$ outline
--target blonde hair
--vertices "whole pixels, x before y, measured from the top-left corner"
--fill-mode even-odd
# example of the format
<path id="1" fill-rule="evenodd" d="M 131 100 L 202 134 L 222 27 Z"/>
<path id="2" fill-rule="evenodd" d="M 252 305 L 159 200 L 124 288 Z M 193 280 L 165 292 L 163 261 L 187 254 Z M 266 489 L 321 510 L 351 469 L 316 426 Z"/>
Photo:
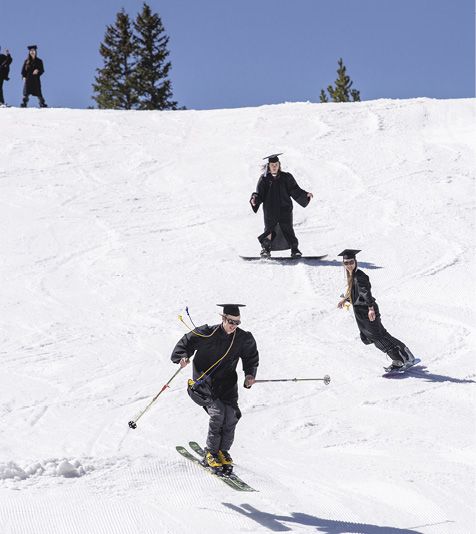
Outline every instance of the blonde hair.
<path id="1" fill-rule="evenodd" d="M 354 268 L 350 274 L 344 265 L 345 271 L 345 272 L 347 284 L 347 290 L 346 288 L 345 298 L 352 302 L 352 286 L 354 274 L 358 267 L 356 258 L 355 260 Z"/>

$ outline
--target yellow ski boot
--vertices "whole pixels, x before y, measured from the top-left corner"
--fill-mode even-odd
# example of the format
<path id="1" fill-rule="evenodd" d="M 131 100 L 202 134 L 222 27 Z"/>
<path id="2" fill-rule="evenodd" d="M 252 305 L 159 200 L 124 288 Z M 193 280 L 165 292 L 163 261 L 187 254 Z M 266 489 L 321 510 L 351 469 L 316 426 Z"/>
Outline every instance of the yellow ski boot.
<path id="1" fill-rule="evenodd" d="M 207 451 L 207 452 L 204 458 L 203 463 L 205 467 L 210 467 L 212 470 L 217 471 L 221 471 L 222 467 L 222 464 L 220 460 L 218 455 L 211 452 L 212 451 Z"/>
<path id="2" fill-rule="evenodd" d="M 224 451 L 220 450 L 218 452 L 218 458 L 221 463 L 223 467 L 223 473 L 226 474 L 231 474 L 231 473 L 233 469 L 233 461 L 228 451 Z"/>

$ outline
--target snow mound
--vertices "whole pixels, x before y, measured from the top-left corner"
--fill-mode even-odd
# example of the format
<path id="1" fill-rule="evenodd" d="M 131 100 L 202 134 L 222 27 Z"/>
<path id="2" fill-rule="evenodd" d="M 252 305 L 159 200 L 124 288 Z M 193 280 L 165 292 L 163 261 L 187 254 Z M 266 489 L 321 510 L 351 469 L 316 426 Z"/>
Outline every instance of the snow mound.
<path id="1" fill-rule="evenodd" d="M 83 465 L 79 459 L 63 459 L 50 459 L 43 461 L 37 461 L 23 468 L 13 461 L 5 462 L 0 462 L 0 480 L 6 480 L 11 479 L 18 481 L 40 476 L 53 477 L 76 478 L 81 477 L 94 470 L 94 467 L 90 465 Z"/>

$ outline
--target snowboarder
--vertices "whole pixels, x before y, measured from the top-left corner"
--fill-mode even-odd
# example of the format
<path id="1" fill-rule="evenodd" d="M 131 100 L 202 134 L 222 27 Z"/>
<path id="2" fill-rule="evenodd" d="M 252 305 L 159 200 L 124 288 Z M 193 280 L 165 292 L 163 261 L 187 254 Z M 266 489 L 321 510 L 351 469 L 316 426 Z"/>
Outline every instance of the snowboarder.
<path id="1" fill-rule="evenodd" d="M 313 197 L 312 192 L 307 192 L 300 188 L 292 174 L 282 170 L 279 158 L 280 154 L 276 154 L 263 158 L 268 160 L 259 179 L 256 192 L 251 195 L 250 203 L 255 214 L 263 203 L 264 221 L 265 230 L 258 238 L 262 246 L 261 257 L 270 257 L 271 250 L 284 250 L 291 249 L 291 257 L 299 257 L 303 256 L 298 247 L 298 241 L 293 228 L 293 206 L 292 199 L 305 208 Z"/>
<path id="2" fill-rule="evenodd" d="M 1 53 L 1 46 L 0 49 L 0 107 L 4 107 L 5 103 L 3 91 L 3 85 L 4 81 L 8 81 L 9 79 L 10 64 L 12 63 L 12 58 L 8 49 L 5 50 L 5 54 Z"/>
<path id="3" fill-rule="evenodd" d="M 27 47 L 29 51 L 28 56 L 23 65 L 22 71 L 21 73 L 24 81 L 23 94 L 23 100 L 21 104 L 22 109 L 27 107 L 30 94 L 31 95 L 36 96 L 39 100 L 39 105 L 43 108 L 48 107 L 42 94 L 41 83 L 40 77 L 43 75 L 44 71 L 43 61 L 37 56 L 37 45 L 31 45 Z"/>
<path id="4" fill-rule="evenodd" d="M 395 370 L 406 364 L 413 363 L 415 359 L 413 355 L 406 345 L 389 334 L 381 323 L 379 308 L 371 292 L 371 285 L 368 276 L 358 268 L 356 254 L 361 250 L 346 249 L 338 255 L 343 257 L 343 264 L 346 271 L 347 289 L 345 294 L 338 304 L 338 308 L 342 308 L 348 303 L 352 304 L 362 342 L 367 345 L 372 343 L 380 350 L 388 354 L 392 361 L 389 370 Z"/>
<path id="5" fill-rule="evenodd" d="M 236 366 L 241 357 L 245 376 L 243 386 L 248 389 L 254 384 L 259 362 L 259 356 L 255 340 L 252 334 L 239 328 L 241 304 L 219 304 L 223 309 L 221 324 L 213 326 L 204 325 L 196 328 L 181 338 L 172 352 L 171 360 L 182 367 L 187 365 L 192 354 L 197 351 L 193 359 L 193 380 L 189 381 L 188 392 L 191 398 L 205 409 L 210 418 L 204 461 L 204 465 L 228 473 L 232 471 L 233 461 L 229 453 L 234 440 L 235 428 L 241 415 L 238 405 L 238 394 Z"/>

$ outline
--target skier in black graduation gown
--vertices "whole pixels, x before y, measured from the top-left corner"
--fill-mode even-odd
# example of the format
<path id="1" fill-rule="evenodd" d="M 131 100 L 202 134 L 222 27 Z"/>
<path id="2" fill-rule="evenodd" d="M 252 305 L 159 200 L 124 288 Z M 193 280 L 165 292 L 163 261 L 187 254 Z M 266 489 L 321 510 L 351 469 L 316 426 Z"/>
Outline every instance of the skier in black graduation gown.
<path id="1" fill-rule="evenodd" d="M 415 359 L 412 353 L 405 344 L 389 334 L 381 323 L 379 308 L 371 292 L 371 284 L 368 276 L 358 268 L 356 254 L 361 250 L 346 249 L 338 255 L 343 257 L 343 265 L 346 270 L 347 284 L 347 291 L 338 304 L 338 308 L 343 308 L 346 302 L 352 304 L 362 342 L 367 345 L 372 343 L 391 358 L 392 362 L 390 369 L 397 369 L 408 363 L 413 363 Z"/>
<path id="2" fill-rule="evenodd" d="M 5 53 L 0 53 L 0 106 L 4 106 L 5 104 L 3 90 L 3 82 L 9 80 L 10 65 L 12 62 L 12 58 L 8 49 L 6 49 Z"/>
<path id="3" fill-rule="evenodd" d="M 23 100 L 21 104 L 23 108 L 27 107 L 28 101 L 30 95 L 36 96 L 39 100 L 40 107 L 48 107 L 42 94 L 41 82 L 40 78 L 44 72 L 44 68 L 43 61 L 37 57 L 37 45 L 31 45 L 27 47 L 29 51 L 28 56 L 23 65 L 21 74 L 24 82 L 23 93 Z"/>
<path id="4" fill-rule="evenodd" d="M 258 211 L 260 205 L 263 204 L 265 230 L 258 238 L 262 246 L 261 257 L 270 257 L 271 250 L 286 250 L 290 248 L 292 257 L 299 257 L 303 255 L 298 248 L 298 241 L 293 228 L 293 199 L 302 206 L 306 207 L 314 195 L 300 188 L 292 174 L 282 171 L 278 154 L 267 156 L 268 161 L 257 185 L 257 191 L 251 195 L 250 203 L 254 213 Z"/>
<path id="5" fill-rule="evenodd" d="M 238 394 L 236 366 L 241 357 L 245 378 L 243 386 L 248 389 L 254 384 L 259 362 L 259 356 L 255 340 L 252 334 L 240 329 L 240 304 L 223 304 L 222 323 L 212 326 L 204 325 L 196 328 L 182 337 L 173 350 L 171 360 L 184 368 L 189 362 L 189 358 L 197 351 L 193 359 L 193 380 L 189 382 L 188 393 L 193 400 L 204 408 L 210 417 L 204 464 L 214 469 L 221 469 L 225 472 L 231 472 L 233 463 L 229 452 L 234 440 L 235 428 L 241 415 L 238 405 Z"/>

